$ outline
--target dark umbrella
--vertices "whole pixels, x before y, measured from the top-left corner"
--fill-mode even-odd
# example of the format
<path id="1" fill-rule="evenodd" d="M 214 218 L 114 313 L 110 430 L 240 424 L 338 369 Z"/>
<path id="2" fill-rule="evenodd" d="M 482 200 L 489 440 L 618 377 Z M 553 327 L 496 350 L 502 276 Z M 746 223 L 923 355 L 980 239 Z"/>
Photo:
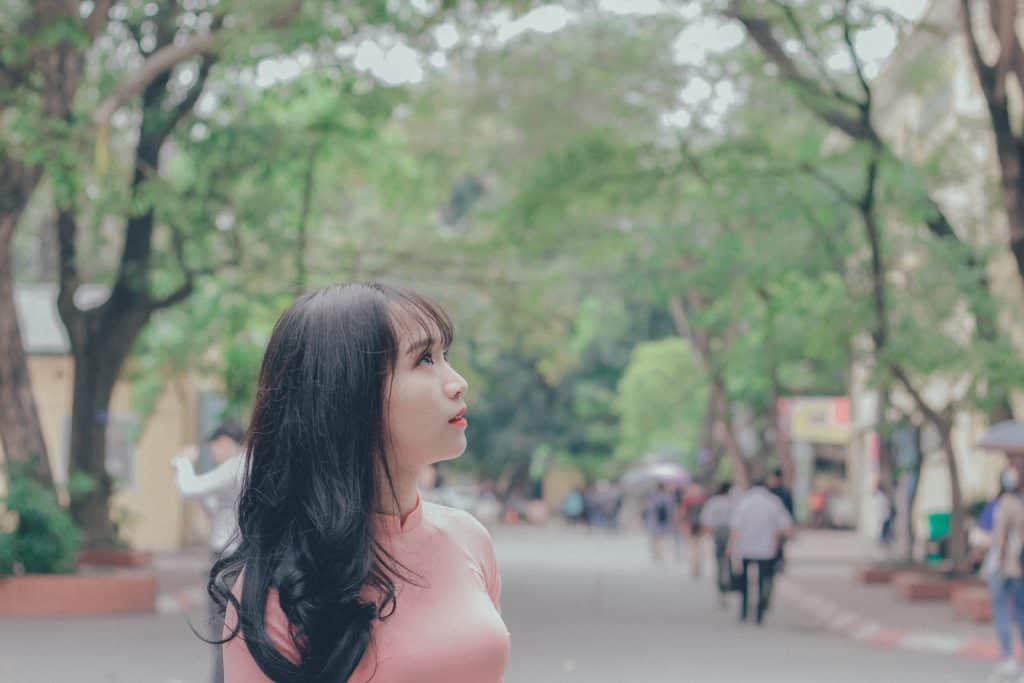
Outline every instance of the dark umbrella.
<path id="1" fill-rule="evenodd" d="M 1001 451 L 1010 454 L 1024 454 L 1024 422 L 1009 420 L 995 424 L 989 428 L 977 445 L 986 449 Z"/>

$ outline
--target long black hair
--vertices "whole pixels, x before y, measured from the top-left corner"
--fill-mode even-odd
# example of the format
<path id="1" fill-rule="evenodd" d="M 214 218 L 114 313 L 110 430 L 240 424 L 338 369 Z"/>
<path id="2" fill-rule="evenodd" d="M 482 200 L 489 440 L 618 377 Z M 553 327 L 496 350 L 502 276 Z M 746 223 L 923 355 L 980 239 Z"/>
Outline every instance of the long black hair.
<path id="1" fill-rule="evenodd" d="M 211 569 L 208 591 L 223 613 L 230 602 L 239 621 L 223 642 L 241 634 L 255 662 L 270 679 L 281 682 L 347 681 L 370 644 L 372 622 L 389 617 L 396 605 L 395 580 L 411 580 L 403 568 L 375 538 L 372 518 L 384 490 L 398 503 L 388 463 L 386 396 L 400 350 L 396 314 L 407 325 L 419 326 L 430 339 L 450 346 L 454 328 L 448 315 L 433 300 L 406 289 L 373 283 L 331 286 L 299 297 L 276 323 L 263 359 L 255 403 L 246 443 L 246 472 L 238 504 L 238 548 L 218 560 Z M 272 642 L 263 623 L 269 590 L 276 589 L 301 661 L 293 664 Z M 364 601 L 359 595 L 365 585 L 374 589 L 375 601 Z M 242 575 L 240 600 L 231 590 Z"/>

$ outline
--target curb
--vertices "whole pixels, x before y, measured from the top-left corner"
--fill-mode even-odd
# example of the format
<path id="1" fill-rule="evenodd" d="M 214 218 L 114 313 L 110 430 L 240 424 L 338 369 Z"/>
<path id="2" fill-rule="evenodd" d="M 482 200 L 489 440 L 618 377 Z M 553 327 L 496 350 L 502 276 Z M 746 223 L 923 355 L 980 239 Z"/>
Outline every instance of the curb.
<path id="1" fill-rule="evenodd" d="M 919 653 L 942 654 L 981 660 L 997 661 L 999 657 L 999 647 L 996 639 L 967 638 L 935 632 L 894 629 L 844 608 L 822 595 L 809 591 L 798 583 L 784 577 L 779 577 L 776 590 L 781 598 L 822 624 L 827 631 L 852 639 L 870 647 L 911 651 Z"/>

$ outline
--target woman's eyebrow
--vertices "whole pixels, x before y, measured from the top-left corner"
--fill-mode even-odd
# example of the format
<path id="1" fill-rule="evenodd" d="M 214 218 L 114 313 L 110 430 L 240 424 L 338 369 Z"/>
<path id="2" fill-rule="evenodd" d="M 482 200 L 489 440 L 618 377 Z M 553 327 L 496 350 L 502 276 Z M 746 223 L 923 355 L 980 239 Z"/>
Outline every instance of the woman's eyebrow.
<path id="1" fill-rule="evenodd" d="M 425 352 L 426 351 L 433 346 L 434 340 L 431 338 L 423 338 L 412 343 L 406 350 L 406 355 L 411 355 Z"/>

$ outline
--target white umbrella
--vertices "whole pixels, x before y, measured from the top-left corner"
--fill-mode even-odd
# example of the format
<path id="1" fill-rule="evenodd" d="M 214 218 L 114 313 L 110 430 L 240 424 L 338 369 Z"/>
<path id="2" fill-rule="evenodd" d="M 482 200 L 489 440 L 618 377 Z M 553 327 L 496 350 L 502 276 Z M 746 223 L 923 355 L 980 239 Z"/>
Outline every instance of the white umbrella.
<path id="1" fill-rule="evenodd" d="M 1024 422 L 1008 420 L 995 424 L 989 428 L 977 445 L 982 448 L 1017 454 L 1024 454 Z"/>
<path id="2" fill-rule="evenodd" d="M 674 487 L 681 487 L 687 485 L 692 479 L 686 469 L 677 463 L 667 462 L 661 462 L 639 466 L 628 471 L 621 477 L 620 482 L 624 489 L 630 493 L 643 493 L 654 489 L 658 483 L 663 483 L 667 486 Z"/>

